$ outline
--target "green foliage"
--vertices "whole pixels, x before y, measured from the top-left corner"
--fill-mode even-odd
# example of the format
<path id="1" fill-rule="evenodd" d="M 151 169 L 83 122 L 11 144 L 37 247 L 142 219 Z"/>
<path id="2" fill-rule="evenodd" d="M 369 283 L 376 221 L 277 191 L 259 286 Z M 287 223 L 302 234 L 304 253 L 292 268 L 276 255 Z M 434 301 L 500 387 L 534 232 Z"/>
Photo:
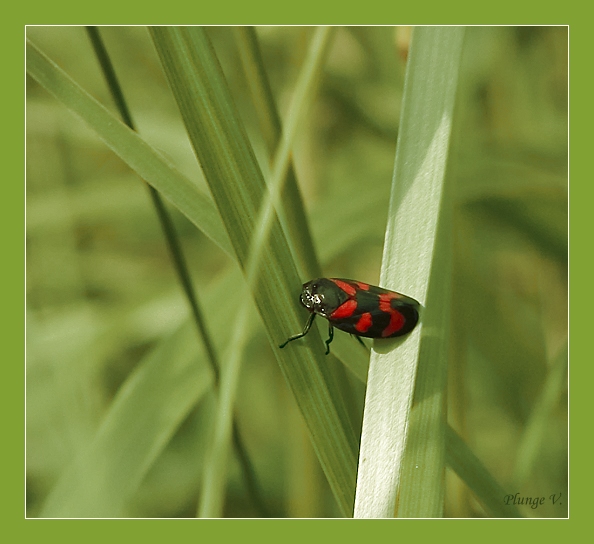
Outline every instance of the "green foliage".
<path id="1" fill-rule="evenodd" d="M 306 313 L 296 304 L 301 282 L 321 268 L 324 275 L 350 277 L 378 283 L 397 137 L 415 138 L 398 120 L 406 118 L 407 103 L 402 104 L 407 39 L 404 30 L 384 27 L 335 28 L 318 52 L 323 72 L 303 89 L 303 109 L 294 106 L 320 29 L 292 27 L 256 29 L 257 42 L 245 28 L 158 29 L 152 39 L 144 28 L 100 28 L 139 131 L 136 135 L 116 119 L 84 30 L 76 27 L 29 27 L 27 109 L 27 502 L 28 516 L 193 516 L 209 465 L 221 472 L 209 485 L 220 496 L 206 514 L 236 517 L 263 515 L 246 486 L 246 472 L 230 442 L 228 413 L 221 421 L 222 405 L 234 410 L 268 513 L 280 517 L 351 515 L 368 354 L 346 335 L 337 334 L 331 357 L 325 357 L 318 332 L 282 351 L 277 344 L 302 327 Z M 515 515 L 491 500 L 501 492 L 543 497 L 567 492 L 566 360 L 567 342 L 567 28 L 466 28 L 446 178 L 449 210 L 443 228 L 452 237 L 451 276 L 434 267 L 430 280 L 420 273 L 420 289 L 450 292 L 447 418 L 458 433 L 446 432 L 446 458 L 467 485 L 448 472 L 442 505 L 445 516 Z M 195 335 L 152 209 L 138 177 L 156 187 L 169 202 L 216 350 L 223 362 L 221 387 L 215 387 L 201 340 Z M 410 422 L 414 444 L 404 461 L 414 467 L 416 451 L 444 439 L 440 429 L 415 425 L 428 394 L 416 391 Z M 416 289 L 409 281 L 416 262 L 393 263 L 389 287 Z M 408 515 L 418 515 L 414 478 L 407 488 L 405 470 L 399 508 Z M 566 516 L 567 500 L 554 505 L 547 501 L 537 509 L 522 507 L 522 516 Z M 395 232 L 391 235 L 416 255 L 411 233 Z M 290 135 L 278 133 L 271 96 Z M 440 319 L 423 324 L 422 335 L 444 335 L 429 328 Z M 211 450 L 217 427 L 227 438 Z M 285 160 L 291 149 L 295 172 Z M 87 123 L 66 113 L 64 105 Z M 295 180 L 304 198 L 303 212 Z M 407 213 L 427 213 L 416 206 Z"/>

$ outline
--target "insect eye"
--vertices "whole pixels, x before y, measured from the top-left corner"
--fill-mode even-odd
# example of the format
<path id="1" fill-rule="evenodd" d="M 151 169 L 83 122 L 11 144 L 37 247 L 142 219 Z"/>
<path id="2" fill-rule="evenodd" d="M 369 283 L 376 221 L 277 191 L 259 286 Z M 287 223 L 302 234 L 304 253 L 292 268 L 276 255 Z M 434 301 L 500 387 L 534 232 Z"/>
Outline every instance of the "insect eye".
<path id="1" fill-rule="evenodd" d="M 316 301 L 315 308 L 316 306 L 316 311 L 324 315 L 326 315 L 327 312 L 329 308 L 328 304 L 319 299 Z"/>

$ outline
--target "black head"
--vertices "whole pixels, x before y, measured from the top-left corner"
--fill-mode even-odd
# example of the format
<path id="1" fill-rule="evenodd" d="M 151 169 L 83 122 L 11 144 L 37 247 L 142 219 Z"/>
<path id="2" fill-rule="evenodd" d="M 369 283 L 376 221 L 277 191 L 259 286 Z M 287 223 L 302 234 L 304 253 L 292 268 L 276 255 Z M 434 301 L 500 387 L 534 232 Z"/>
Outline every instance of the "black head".
<path id="1" fill-rule="evenodd" d="M 319 278 L 303 284 L 300 301 L 303 306 L 311 312 L 327 317 L 344 302 L 348 299 L 348 295 L 338 288 L 336 284 L 327 278 Z"/>

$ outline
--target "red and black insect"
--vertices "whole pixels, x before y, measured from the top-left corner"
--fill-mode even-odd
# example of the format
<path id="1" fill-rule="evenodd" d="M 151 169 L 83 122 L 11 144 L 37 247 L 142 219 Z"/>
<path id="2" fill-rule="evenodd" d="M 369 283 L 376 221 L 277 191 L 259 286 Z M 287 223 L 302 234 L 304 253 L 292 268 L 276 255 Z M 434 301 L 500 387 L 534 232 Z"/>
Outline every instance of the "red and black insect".
<path id="1" fill-rule="evenodd" d="M 303 285 L 300 302 L 311 314 L 306 323 L 303 332 L 290 337 L 278 347 L 283 348 L 290 342 L 303 337 L 308 333 L 316 315 L 320 315 L 329 321 L 329 337 L 326 341 L 326 355 L 330 350 L 330 344 L 333 339 L 333 326 L 353 335 L 362 343 L 359 337 L 378 338 L 391 338 L 401 336 L 413 330 L 419 319 L 420 304 L 415 300 L 399 293 L 353 280 L 334 278 L 320 278 L 308 282 Z"/>

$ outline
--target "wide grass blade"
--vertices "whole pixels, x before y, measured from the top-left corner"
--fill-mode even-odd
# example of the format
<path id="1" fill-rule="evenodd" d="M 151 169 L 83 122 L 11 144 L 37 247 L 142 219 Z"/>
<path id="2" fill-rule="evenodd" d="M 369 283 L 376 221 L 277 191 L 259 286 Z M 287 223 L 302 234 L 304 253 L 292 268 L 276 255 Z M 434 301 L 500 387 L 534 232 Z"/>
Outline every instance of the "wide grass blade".
<path id="1" fill-rule="evenodd" d="M 426 425 L 424 448 L 432 448 L 429 455 L 422 454 L 424 461 L 417 473 L 427 473 L 429 480 L 419 484 L 416 489 L 430 493 L 430 507 L 408 494 L 400 497 L 400 508 L 406 502 L 416 507 L 406 511 L 409 516 L 439 516 L 443 507 L 444 433 L 442 408 L 445 377 L 444 369 L 447 328 L 440 327 L 447 322 L 438 305 L 448 293 L 447 271 L 445 285 L 434 298 L 428 299 L 429 281 L 435 267 L 436 243 L 452 117 L 464 29 L 460 27 L 420 27 L 415 29 L 407 69 L 381 277 L 382 286 L 411 295 L 427 307 L 423 320 L 432 327 L 420 326 L 394 350 L 377 343 L 370 364 L 361 445 L 355 511 L 355 517 L 392 517 L 396 506 L 416 376 L 422 342 L 438 342 L 438 349 L 428 350 L 427 355 L 438 358 L 440 382 L 432 385 L 434 395 L 423 400 L 432 403 L 422 421 L 416 421 L 415 425 Z"/>
<path id="2" fill-rule="evenodd" d="M 266 185 L 241 121 L 233 103 L 219 64 L 204 29 L 192 28 L 155 27 L 151 32 L 170 84 L 177 101 L 192 143 L 230 238 L 239 262 L 247 274 L 248 265 L 255 232 L 262 223 L 257 220 L 266 197 Z M 325 359 L 319 334 L 315 331 L 298 349 L 280 350 L 277 345 L 294 331 L 299 330 L 304 321 L 303 313 L 298 311 L 295 303 L 301 282 L 288 243 L 277 219 L 272 215 L 268 236 L 261 235 L 262 248 L 254 280 L 252 294 L 266 328 L 270 343 L 307 424 L 317 453 L 343 515 L 351 515 L 356 469 L 356 439 L 337 381 Z"/>
<path id="3" fill-rule="evenodd" d="M 282 192 L 285 173 L 289 168 L 290 152 L 298 124 L 314 90 L 322 68 L 326 46 L 329 41 L 329 29 L 320 28 L 312 41 L 310 52 L 303 66 L 289 110 L 288 121 L 285 131 L 281 135 L 280 124 L 271 100 L 267 100 L 268 108 L 266 115 L 276 120 L 277 130 L 273 136 L 275 140 L 280 140 L 272 165 L 272 174 L 266 199 L 260 209 L 245 269 L 246 279 L 250 288 L 254 285 L 257 276 L 262 254 L 274 216 L 274 208 L 280 208 L 288 228 L 287 209 L 279 198 Z M 247 341 L 246 326 L 250 308 L 249 299 L 245 299 L 240 304 L 233 323 L 229 346 L 224 355 L 224 365 L 213 435 L 204 467 L 204 482 L 199 503 L 199 517 L 220 517 L 223 513 L 223 509 L 228 467 L 227 459 L 231 432 L 231 419 L 243 356 L 243 351 Z M 294 233 L 299 217 L 305 218 L 300 198 L 287 207 L 301 209 L 301 214 L 289 216 Z M 311 240 L 297 238 L 298 244 L 301 248 L 299 255 L 312 254 Z M 293 191 L 287 192 L 287 196 L 297 193 L 295 180 L 292 176 Z M 259 81 L 261 84 L 265 74 L 261 71 Z M 272 152 L 272 141 L 268 145 Z"/>

